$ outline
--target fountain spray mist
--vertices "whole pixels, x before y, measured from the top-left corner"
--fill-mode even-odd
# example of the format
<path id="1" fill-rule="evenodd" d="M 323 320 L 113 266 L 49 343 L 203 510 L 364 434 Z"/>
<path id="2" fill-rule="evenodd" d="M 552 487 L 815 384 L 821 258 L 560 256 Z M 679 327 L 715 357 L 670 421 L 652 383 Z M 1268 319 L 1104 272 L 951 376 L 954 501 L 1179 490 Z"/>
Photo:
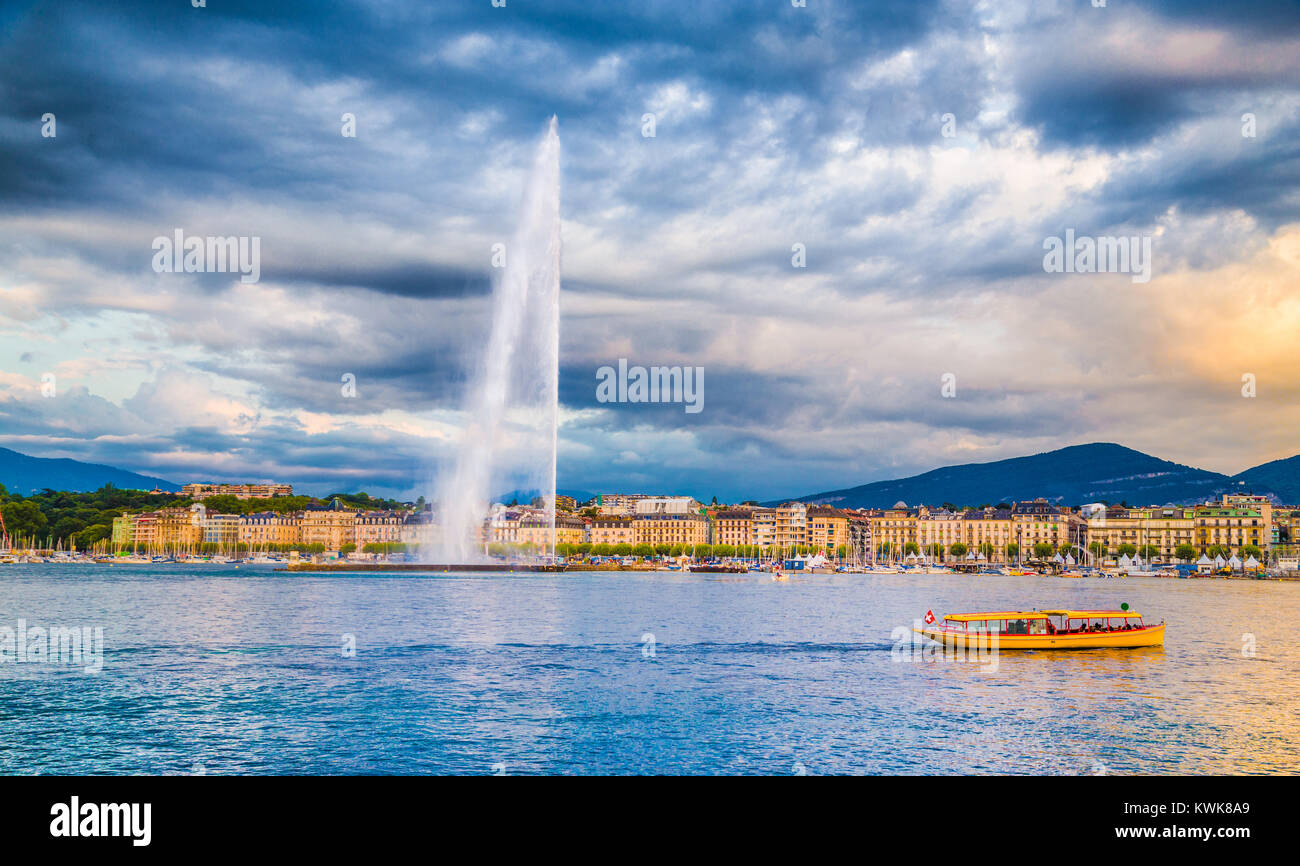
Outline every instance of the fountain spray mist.
<path id="1" fill-rule="evenodd" d="M 541 141 L 524 191 L 516 233 L 505 251 L 505 264 L 494 284 L 492 328 L 479 376 L 472 378 L 467 405 L 469 416 L 453 470 L 441 473 L 436 493 L 441 531 L 440 562 L 467 562 L 483 558 L 478 539 L 495 483 L 512 483 L 542 491 L 550 530 L 549 552 L 554 553 L 556 469 L 558 438 L 558 382 L 560 258 L 560 146 L 557 119 L 553 116 Z"/>

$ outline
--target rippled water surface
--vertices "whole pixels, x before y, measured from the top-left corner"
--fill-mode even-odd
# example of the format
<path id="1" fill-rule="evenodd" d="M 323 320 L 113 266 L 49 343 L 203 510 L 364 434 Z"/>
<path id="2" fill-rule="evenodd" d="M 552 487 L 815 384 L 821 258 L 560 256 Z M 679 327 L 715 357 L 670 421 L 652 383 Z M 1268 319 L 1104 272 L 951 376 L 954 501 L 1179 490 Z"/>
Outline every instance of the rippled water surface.
<path id="1" fill-rule="evenodd" d="M 103 627 L 103 671 L 89 674 L 70 664 L 0 662 L 0 772 L 117 774 L 594 773 L 1294 773 L 1300 770 L 1300 653 L 1296 646 L 1300 583 L 1144 579 L 1112 580 L 942 575 L 818 575 L 776 584 L 766 577 L 653 573 L 534 575 L 290 575 L 256 567 L 0 565 L 0 627 Z M 1165 648 L 1044 653 L 1002 652 L 994 671 L 986 664 L 896 653 L 891 632 L 925 614 L 1015 608 L 1118 607 L 1123 601 L 1168 627 Z M 345 635 L 355 636 L 355 655 L 344 655 Z"/>

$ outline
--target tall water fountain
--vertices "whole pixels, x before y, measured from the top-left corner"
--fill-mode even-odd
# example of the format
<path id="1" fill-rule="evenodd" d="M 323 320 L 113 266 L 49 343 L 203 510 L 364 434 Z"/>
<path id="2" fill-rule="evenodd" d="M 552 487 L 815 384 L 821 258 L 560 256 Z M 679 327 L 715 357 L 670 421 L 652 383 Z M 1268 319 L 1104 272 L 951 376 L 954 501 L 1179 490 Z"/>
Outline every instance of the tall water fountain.
<path id="1" fill-rule="evenodd" d="M 439 510 L 440 538 L 439 563 L 465 563 L 484 558 L 478 532 L 487 514 L 494 484 L 511 484 L 542 491 L 550 530 L 550 553 L 554 553 L 556 462 L 558 435 L 558 353 L 560 270 L 560 145 L 556 120 L 553 116 L 540 143 L 523 195 L 516 233 L 504 250 L 504 264 L 494 282 L 492 328 L 481 368 L 472 378 L 467 404 L 468 418 L 453 470 L 441 472 L 435 495 Z"/>

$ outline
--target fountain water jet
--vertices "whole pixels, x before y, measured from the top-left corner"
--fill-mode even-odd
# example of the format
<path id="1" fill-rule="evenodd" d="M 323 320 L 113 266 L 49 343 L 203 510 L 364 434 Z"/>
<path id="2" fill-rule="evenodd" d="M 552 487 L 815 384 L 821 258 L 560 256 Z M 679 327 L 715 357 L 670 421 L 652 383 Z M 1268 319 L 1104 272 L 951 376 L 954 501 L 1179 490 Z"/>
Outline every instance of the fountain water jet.
<path id="1" fill-rule="evenodd" d="M 468 398 L 469 418 L 452 472 L 442 472 L 434 498 L 438 504 L 440 529 L 439 562 L 465 563 L 484 558 L 477 539 L 489 507 L 490 485 L 512 479 L 526 488 L 542 490 L 550 529 L 550 553 L 554 554 L 556 467 L 558 439 L 558 352 L 560 269 L 560 146 L 556 117 L 552 117 L 538 149 L 521 203 L 520 220 L 511 244 L 505 248 L 505 265 L 494 285 L 492 328 L 483 365 Z"/>

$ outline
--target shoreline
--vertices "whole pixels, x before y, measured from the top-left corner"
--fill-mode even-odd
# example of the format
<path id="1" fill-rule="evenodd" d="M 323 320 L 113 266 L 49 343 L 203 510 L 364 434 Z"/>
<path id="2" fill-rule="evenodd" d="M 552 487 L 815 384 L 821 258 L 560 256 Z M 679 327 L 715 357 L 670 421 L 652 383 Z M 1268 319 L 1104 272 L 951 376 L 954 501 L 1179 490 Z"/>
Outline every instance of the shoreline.
<path id="1" fill-rule="evenodd" d="M 172 566 L 208 569 L 226 567 L 269 566 L 272 572 L 283 573 L 559 573 L 638 572 L 692 574 L 726 573 L 735 576 L 771 576 L 773 572 L 744 570 L 720 572 L 708 569 L 668 568 L 649 563 L 629 565 L 608 563 L 592 564 L 467 563 L 461 564 L 394 562 L 334 562 L 322 563 L 282 561 L 262 562 L 239 560 L 220 562 L 205 560 L 154 562 L 99 560 L 40 560 L 27 562 L 0 560 L 0 574 L 6 566 L 40 565 L 53 566 L 81 565 L 114 568 L 121 566 Z M 1161 580 L 1208 580 L 1276 582 L 1300 582 L 1300 571 L 1291 574 L 1249 575 L 1196 575 L 1186 578 L 1160 577 Z M 863 571 L 808 571 L 790 570 L 782 572 L 786 577 L 844 575 L 906 577 L 909 572 Z M 930 575 L 945 574 L 970 578 L 1005 576 L 996 574 L 964 574 L 958 571 L 912 571 L 909 573 Z M 1078 580 L 1083 576 L 1045 573 L 1032 573 L 1020 576 L 1056 578 Z M 1129 576 L 1103 577 L 1099 575 L 1087 575 L 1098 579 L 1129 580 Z"/>

